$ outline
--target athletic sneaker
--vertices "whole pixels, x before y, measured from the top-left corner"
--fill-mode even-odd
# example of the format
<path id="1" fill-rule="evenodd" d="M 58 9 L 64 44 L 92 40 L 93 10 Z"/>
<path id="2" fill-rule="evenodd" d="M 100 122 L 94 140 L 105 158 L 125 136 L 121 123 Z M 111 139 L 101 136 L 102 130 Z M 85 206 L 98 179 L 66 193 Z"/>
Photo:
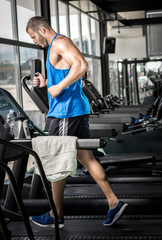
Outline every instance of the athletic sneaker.
<path id="1" fill-rule="evenodd" d="M 105 226 L 110 226 L 114 224 L 118 219 L 119 221 L 119 219 L 126 208 L 128 204 L 123 203 L 125 202 L 120 201 L 119 202 L 115 208 L 111 209 L 108 210 L 107 217 L 106 221 L 102 224 Z"/>
<path id="2" fill-rule="evenodd" d="M 31 221 L 39 226 L 44 227 L 50 227 L 54 228 L 55 226 L 54 222 L 54 218 L 50 216 L 49 212 L 48 212 L 44 214 L 39 216 L 32 216 Z M 58 219 L 59 228 L 63 227 L 64 225 L 64 217 L 60 218 L 62 219 Z"/>

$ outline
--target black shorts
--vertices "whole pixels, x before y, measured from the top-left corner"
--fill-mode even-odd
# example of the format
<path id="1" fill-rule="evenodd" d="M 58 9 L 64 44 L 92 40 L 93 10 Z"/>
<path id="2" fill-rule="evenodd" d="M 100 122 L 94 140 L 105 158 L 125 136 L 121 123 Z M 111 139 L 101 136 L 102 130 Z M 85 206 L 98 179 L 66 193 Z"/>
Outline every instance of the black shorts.
<path id="1" fill-rule="evenodd" d="M 50 123 L 49 130 L 49 136 L 75 136 L 79 138 L 90 138 L 89 123 L 89 115 L 83 115 L 79 116 L 66 118 L 52 118 Z"/>

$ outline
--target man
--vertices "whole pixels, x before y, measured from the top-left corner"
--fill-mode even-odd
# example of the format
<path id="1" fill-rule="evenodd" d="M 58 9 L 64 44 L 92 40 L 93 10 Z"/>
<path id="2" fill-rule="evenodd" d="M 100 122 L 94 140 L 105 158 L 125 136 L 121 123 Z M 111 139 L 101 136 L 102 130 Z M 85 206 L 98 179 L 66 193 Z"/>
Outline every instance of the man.
<path id="1" fill-rule="evenodd" d="M 139 78 L 139 88 L 141 91 L 141 101 L 142 101 L 144 97 L 152 95 L 151 94 L 151 87 L 152 89 L 154 85 L 150 79 L 146 76 L 144 70 L 143 72 L 142 70 L 141 75 Z"/>
<path id="2" fill-rule="evenodd" d="M 75 136 L 79 138 L 90 138 L 89 131 L 88 116 L 90 113 L 90 108 L 88 100 L 84 94 L 82 89 L 81 78 L 88 69 L 88 65 L 81 53 L 73 44 L 71 40 L 65 36 L 56 33 L 51 27 L 47 19 L 37 16 L 30 19 L 27 24 L 26 30 L 35 43 L 44 48 L 48 46 L 48 50 L 46 63 L 47 73 L 47 80 L 39 73 L 34 77 L 33 82 L 34 87 L 38 86 L 43 87 L 47 85 L 49 101 L 49 111 L 47 117 L 52 118 L 49 130 L 49 135 L 64 135 Z M 102 167 L 94 157 L 91 151 L 87 150 L 78 150 L 77 155 L 78 160 L 89 172 L 104 193 L 108 201 L 109 208 L 106 221 L 104 223 L 105 226 L 109 226 L 116 222 L 122 214 L 127 205 L 116 197 L 107 179 L 107 177 Z M 58 215 L 60 228 L 64 224 L 63 211 L 63 196 L 66 183 L 66 179 L 65 179 L 51 183 L 54 203 L 55 203 Z M 48 226 L 54 226 L 54 217 L 51 211 L 41 216 L 36 216 L 32 217 L 33 222 L 41 226 L 47 227 Z"/>

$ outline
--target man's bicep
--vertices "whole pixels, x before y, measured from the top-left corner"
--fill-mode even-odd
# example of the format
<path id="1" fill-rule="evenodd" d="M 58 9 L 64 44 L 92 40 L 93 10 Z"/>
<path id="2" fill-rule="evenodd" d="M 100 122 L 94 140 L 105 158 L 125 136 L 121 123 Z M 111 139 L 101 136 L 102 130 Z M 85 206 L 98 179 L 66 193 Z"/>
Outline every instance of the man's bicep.
<path id="1" fill-rule="evenodd" d="M 83 57 L 76 49 L 72 48 L 70 49 L 68 49 L 68 52 L 67 50 L 64 54 L 63 52 L 63 57 L 66 62 L 69 62 L 67 63 L 71 65 L 73 64 L 77 64 L 77 63 L 79 64 L 86 61 L 84 59 Z"/>

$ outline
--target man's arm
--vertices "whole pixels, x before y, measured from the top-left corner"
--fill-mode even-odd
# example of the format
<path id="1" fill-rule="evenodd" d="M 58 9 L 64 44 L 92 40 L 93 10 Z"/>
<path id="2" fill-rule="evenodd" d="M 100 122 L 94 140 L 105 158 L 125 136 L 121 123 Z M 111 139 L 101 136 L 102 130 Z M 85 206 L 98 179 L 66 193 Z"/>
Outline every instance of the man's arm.
<path id="1" fill-rule="evenodd" d="M 80 51 L 75 47 L 70 39 L 66 38 L 63 37 L 63 38 L 56 40 L 53 47 L 56 54 L 60 55 L 64 60 L 70 66 L 70 70 L 69 73 L 66 78 L 63 79 L 59 84 L 55 85 L 54 85 L 48 89 L 49 92 L 52 97 L 53 98 L 57 96 L 63 89 L 69 86 L 75 82 L 83 76 L 88 69 L 88 64 L 83 57 Z"/>

